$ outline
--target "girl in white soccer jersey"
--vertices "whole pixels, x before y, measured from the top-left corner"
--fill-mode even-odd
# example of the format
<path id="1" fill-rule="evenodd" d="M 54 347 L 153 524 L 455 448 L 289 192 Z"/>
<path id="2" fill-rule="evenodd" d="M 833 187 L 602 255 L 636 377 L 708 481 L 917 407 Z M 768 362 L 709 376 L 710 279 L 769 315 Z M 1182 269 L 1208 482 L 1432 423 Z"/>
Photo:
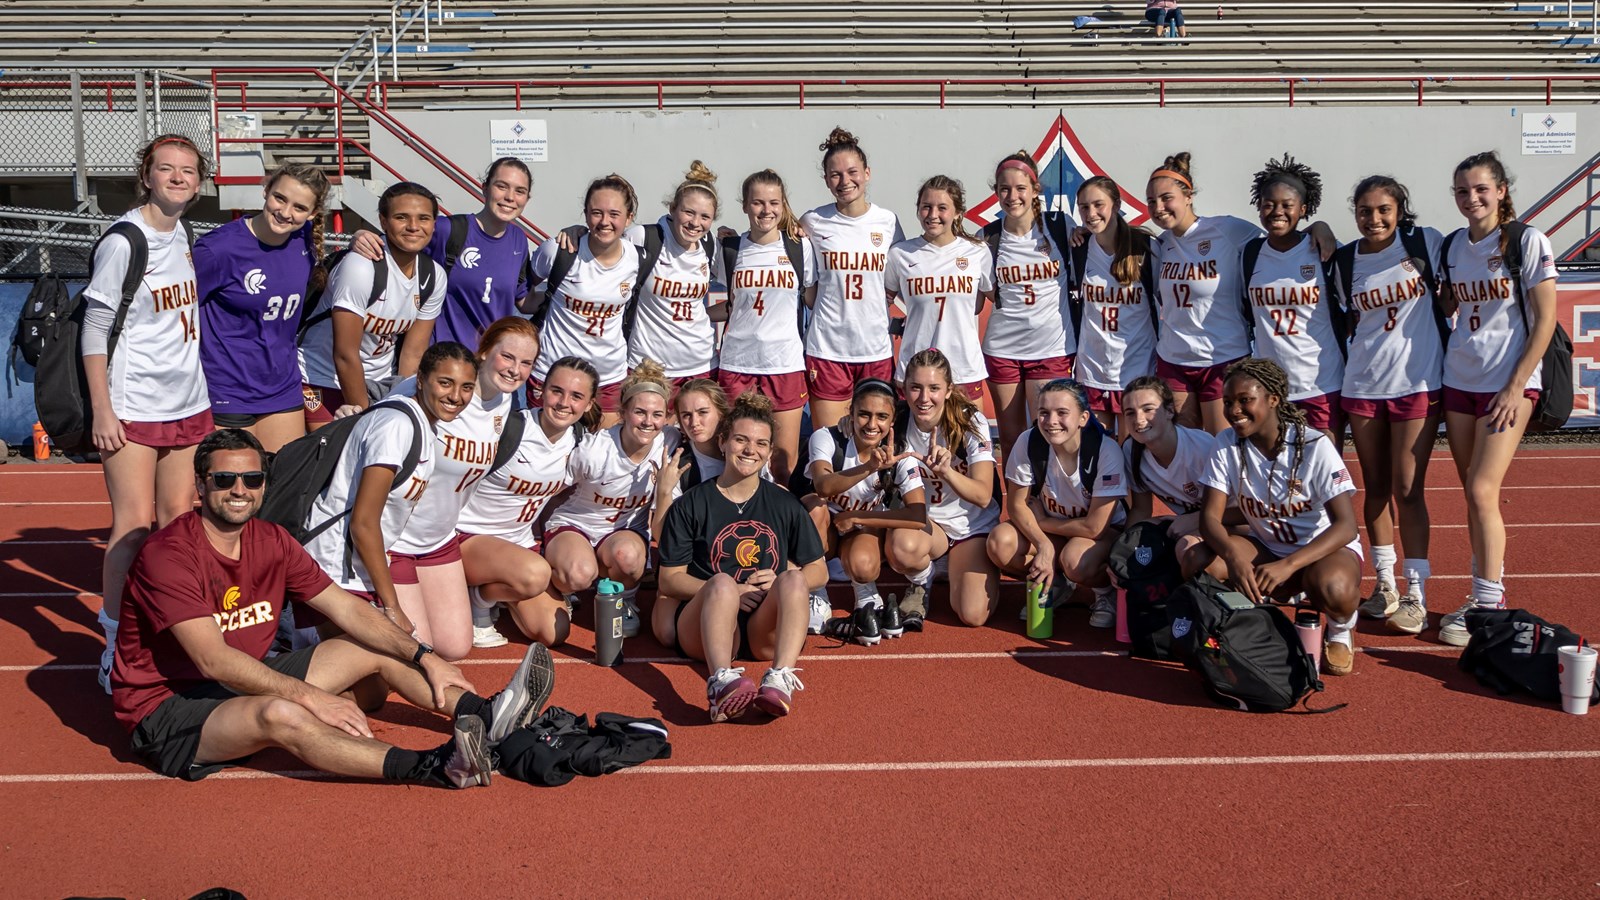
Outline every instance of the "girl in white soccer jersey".
<path id="1" fill-rule="evenodd" d="M 1343 312 L 1336 305 L 1325 282 L 1321 258 L 1308 233 L 1298 230 L 1301 223 L 1319 208 L 1322 190 L 1319 174 L 1286 154 L 1281 160 L 1271 160 L 1253 178 L 1250 197 L 1257 210 L 1266 233 L 1244 294 L 1253 315 L 1256 355 L 1275 361 L 1289 374 L 1290 400 L 1304 411 L 1309 425 L 1328 434 L 1338 447 L 1343 441 L 1344 419 L 1339 397 L 1344 375 Z"/>
<path id="2" fill-rule="evenodd" d="M 907 576 L 911 585 L 900 604 L 905 629 L 920 632 L 927 612 L 936 559 L 947 558 L 951 608 L 963 624 L 980 627 L 993 612 L 998 596 L 998 571 L 987 557 L 985 539 L 999 521 L 1000 501 L 989 423 L 972 398 L 957 385 L 948 358 L 938 349 L 925 349 L 912 356 L 905 369 L 904 391 L 908 412 L 902 441 L 920 464 L 929 521 L 926 529 L 894 529 L 885 544 L 889 566 Z"/>
<path id="3" fill-rule="evenodd" d="M 491 580 L 478 566 L 467 566 L 457 523 L 463 509 L 477 491 L 496 458 L 502 432 L 513 411 L 514 392 L 524 387 L 538 345 L 531 325 L 518 315 L 491 324 L 479 341 L 477 385 L 471 399 L 456 417 L 435 427 L 435 462 L 430 486 L 389 551 L 390 572 L 402 607 L 415 626 L 420 640 L 431 644 L 442 658 L 453 661 L 467 656 L 474 639 L 467 586 Z M 396 387 L 396 395 L 414 395 L 417 383 L 409 379 Z"/>
<path id="4" fill-rule="evenodd" d="M 216 427 L 241 428 L 255 434 L 269 454 L 306 432 L 302 383 L 298 367 L 297 334 L 305 311 L 303 302 L 310 289 L 321 290 L 325 202 L 330 186 L 325 173 L 313 166 L 299 163 L 281 166 L 263 180 L 264 208 L 254 216 L 235 220 L 197 240 L 193 255 L 200 296 L 201 322 L 201 354 Z"/>
<path id="5" fill-rule="evenodd" d="M 918 192 L 918 218 L 925 232 L 920 236 L 895 245 L 889 252 L 884 282 L 890 297 L 899 300 L 905 309 L 905 328 L 894 373 L 894 382 L 904 385 L 908 361 L 922 350 L 938 348 L 949 362 L 958 386 L 975 402 L 981 402 L 984 369 L 977 317 L 985 301 L 994 299 L 993 262 L 984 243 L 965 234 L 963 223 L 966 203 L 961 182 L 940 174 L 925 181 Z"/>
<path id="6" fill-rule="evenodd" d="M 1181 424 L 1217 433 L 1225 426 L 1221 397 L 1226 366 L 1250 353 L 1250 339 L 1242 303 L 1242 249 L 1247 242 L 1263 233 L 1255 224 L 1230 216 L 1199 217 L 1193 209 L 1194 184 L 1190 171 L 1190 154 L 1184 152 L 1168 157 L 1150 177 L 1146 192 L 1152 221 L 1165 230 L 1151 246 L 1159 263 L 1157 285 L 1160 324 L 1157 345 L 1157 372 L 1175 392 Z M 1330 231 L 1320 222 L 1308 229 L 1321 256 L 1331 255 L 1336 245 Z"/>
<path id="7" fill-rule="evenodd" d="M 1232 428 L 1218 435 L 1212 461 L 1202 480 L 1206 488 L 1200 527 L 1207 549 L 1216 556 L 1204 569 L 1256 603 L 1287 599 L 1303 591 L 1310 605 L 1327 617 L 1322 667 L 1328 675 L 1349 675 L 1353 664 L 1353 634 L 1359 600 L 1361 556 L 1352 497 L 1355 487 L 1333 441 L 1307 425 L 1303 411 L 1288 400 L 1288 377 L 1274 361 L 1250 357 L 1231 366 L 1225 380 L 1225 409 Z M 1249 535 L 1232 533 L 1224 517 L 1230 506 L 1239 508 L 1249 526 Z M 1193 554 L 1185 562 L 1186 573 L 1199 568 Z"/>
<path id="8" fill-rule="evenodd" d="M 751 388 L 773 400 L 775 427 L 770 466 L 777 484 L 786 484 L 797 465 L 801 422 L 807 398 L 805 350 L 799 327 L 802 302 L 809 306 L 815 297 L 817 276 L 816 259 L 811 240 L 802 237 L 796 241 L 801 259 L 789 259 L 785 237 L 796 229 L 782 179 L 769 168 L 753 173 L 744 180 L 740 194 L 750 229 L 741 237 L 724 239 L 738 242 L 733 271 L 724 274 L 730 284 L 726 310 L 713 309 L 712 315 L 726 319 L 716 378 L 727 396 L 738 397 Z"/>
<path id="9" fill-rule="evenodd" d="M 647 358 L 658 361 L 674 384 L 710 375 L 714 353 L 715 327 L 707 305 L 711 280 L 722 280 L 720 252 L 707 255 L 707 237 L 718 212 L 719 201 L 713 185 L 717 176 L 696 159 L 675 191 L 667 215 L 655 226 L 661 230 L 661 253 L 640 290 L 628 352 L 628 365 L 635 366 Z"/>
<path id="10" fill-rule="evenodd" d="M 557 286 L 545 285 L 545 298 L 533 306 L 545 310 L 534 319 L 540 330 L 540 347 L 528 393 L 529 404 L 537 407 L 543 379 L 554 361 L 568 355 L 592 360 L 601 376 L 602 425 L 617 423 L 621 384 L 628 371 L 628 348 L 623 326 L 624 316 L 640 277 L 640 251 L 625 236 L 637 210 L 637 197 L 629 181 L 614 173 L 592 181 L 585 194 L 584 209 L 587 233 L 579 239 L 572 266 Z M 560 235 L 543 241 L 534 256 L 531 270 L 536 282 L 548 281 L 558 254 Z"/>
<path id="11" fill-rule="evenodd" d="M 1116 625 L 1115 591 L 1106 565 L 1112 546 L 1126 518 L 1122 452 L 1111 434 L 1100 435 L 1095 484 L 1084 485 L 1080 460 L 1086 432 L 1100 427 L 1088 411 L 1085 389 L 1075 381 L 1063 378 L 1047 382 L 1040 391 L 1035 426 L 1021 433 L 1005 458 L 1007 521 L 996 526 L 987 539 L 988 557 L 1005 573 L 1049 588 L 1050 606 L 1066 601 L 1080 584 L 1093 589 L 1090 624 L 1100 629 Z M 1048 446 L 1042 483 L 1035 492 L 1036 477 L 1028 448 L 1036 430 Z"/>
<path id="12" fill-rule="evenodd" d="M 551 513 L 542 540 L 555 582 L 574 592 L 589 588 L 602 577 L 621 583 L 625 590 L 624 635 L 632 637 L 639 629 L 638 613 L 632 599 L 649 559 L 651 513 L 659 474 L 665 467 L 678 438 L 675 428 L 667 424 L 670 385 L 658 364 L 646 359 L 621 383 L 619 393 L 620 423 L 586 438 L 573 453 L 570 464 L 571 494 Z"/>
<path id="13" fill-rule="evenodd" d="M 120 613 L 120 598 L 126 573 L 146 535 L 192 508 L 195 492 L 192 462 L 195 447 L 213 428 L 200 351 L 196 277 L 190 256 L 190 238 L 180 217 L 197 196 L 209 166 L 189 138 L 165 134 L 147 145 L 140 154 L 135 207 L 120 219 L 138 229 L 148 249 L 146 267 L 113 349 L 109 343 L 132 259 L 130 241 L 114 235 L 96 244 L 86 299 L 82 337 L 83 365 L 93 413 L 91 440 L 100 453 L 113 515 L 103 567 L 103 607 L 98 617 L 108 639 L 98 676 L 107 693 Z"/>
<path id="14" fill-rule="evenodd" d="M 1474 564 L 1470 599 L 1460 610 L 1441 619 L 1440 640 L 1461 647 L 1469 641 L 1463 615 L 1471 609 L 1504 607 L 1503 574 L 1506 536 L 1500 508 L 1500 487 L 1543 387 L 1541 363 L 1556 328 L 1556 270 L 1549 238 L 1539 231 L 1524 225 L 1517 247 L 1510 246 L 1512 225 L 1517 225 L 1507 172 L 1495 152 L 1475 154 L 1457 165 L 1453 182 L 1456 204 L 1469 225 L 1447 238 L 1442 263 L 1451 292 L 1444 300 L 1456 317 L 1444 358 L 1444 406 L 1450 450 L 1465 491 Z M 1521 267 L 1513 274 L 1510 266 L 1520 257 Z"/>
<path id="15" fill-rule="evenodd" d="M 1206 431 L 1177 424 L 1175 401 L 1170 387 L 1158 376 L 1148 375 L 1131 380 L 1121 398 L 1121 415 L 1128 440 L 1122 445 L 1131 498 L 1129 523 L 1156 519 L 1154 501 L 1158 497 L 1171 513 L 1167 532 L 1175 541 L 1175 558 L 1182 559 L 1194 547 L 1203 546 L 1198 524 L 1204 495 L 1202 477 L 1210 466 L 1216 439 Z"/>
<path id="16" fill-rule="evenodd" d="M 908 449 L 897 453 L 894 433 L 895 395 L 892 385 L 881 379 L 866 379 L 855 387 L 847 416 L 837 426 L 816 428 L 810 440 L 808 471 L 814 492 L 802 498 L 829 557 L 838 557 L 855 592 L 855 613 L 829 622 L 826 618 L 831 609 L 823 586 L 812 593 L 812 625 L 825 634 L 871 647 L 883 636 L 899 637 L 903 630 L 898 604 L 886 605 L 876 586 L 890 530 L 926 528 L 925 492 L 916 460 Z"/>
<path id="17" fill-rule="evenodd" d="M 305 523 L 307 530 L 323 529 L 306 543 L 306 549 L 335 583 L 382 609 L 401 629 L 414 634 L 416 626 L 400 603 L 391 572 L 389 552 L 401 536 L 432 482 L 440 449 L 433 437 L 437 426 L 450 423 L 469 406 L 478 376 L 478 360 L 461 344 L 447 342 L 427 348 L 418 364 L 416 395 L 386 398 L 380 407 L 364 414 L 349 436 L 330 481 L 313 502 Z M 312 609 L 302 606 L 296 610 L 298 627 L 317 625 L 326 637 L 330 626 Z M 403 485 L 395 482 L 414 442 L 420 450 L 416 465 Z"/>
<path id="18" fill-rule="evenodd" d="M 806 213 L 800 221 L 819 258 L 816 297 L 804 341 L 811 417 L 817 428 L 837 423 L 848 407 L 854 385 L 865 378 L 889 380 L 894 372 L 884 277 L 888 249 L 905 238 L 896 214 L 870 203 L 865 193 L 872 174 L 864 152 L 853 134 L 836 127 L 821 145 L 823 178 L 835 201 Z"/>
<path id="19" fill-rule="evenodd" d="M 1372 549 L 1377 585 L 1360 609 L 1363 616 L 1386 620 L 1390 630 L 1417 635 L 1427 626 L 1425 583 L 1429 576 L 1430 524 L 1425 495 L 1426 475 L 1440 418 L 1443 353 L 1434 289 L 1424 272 L 1441 272 L 1438 254 L 1442 239 L 1435 229 L 1417 227 L 1406 188 L 1390 176 L 1372 175 L 1358 183 L 1352 198 L 1360 240 L 1344 247 L 1336 257 L 1336 272 L 1349 271 L 1350 296 L 1341 298 L 1353 318 L 1349 358 L 1345 367 L 1341 404 L 1348 417 L 1365 490 L 1362 512 Z M 1397 591 L 1395 533 L 1390 507 L 1397 511 L 1407 589 L 1403 600 Z M 1417 246 L 1424 258 L 1413 258 L 1408 243 Z M 1343 274 L 1335 279 L 1342 291 Z"/>
<path id="20" fill-rule="evenodd" d="M 1081 320 L 1074 368 L 1077 380 L 1085 386 L 1091 411 L 1108 432 L 1117 432 L 1123 384 L 1154 372 L 1156 338 L 1154 304 L 1146 294 L 1143 277 L 1146 267 L 1151 265 L 1149 232 L 1131 226 L 1123 216 L 1120 188 L 1110 177 L 1099 175 L 1087 179 L 1077 193 L 1078 216 L 1091 236 L 1084 254 L 1084 271 L 1073 275 L 1080 280 Z"/>
<path id="21" fill-rule="evenodd" d="M 461 513 L 457 527 L 466 537 L 460 548 L 473 605 L 473 646 L 490 648 L 508 643 L 493 625 L 492 609 L 504 602 L 518 628 L 530 639 L 550 646 L 566 641 L 570 630 L 570 613 L 563 597 L 580 587 L 554 581 L 535 530 L 547 505 L 573 482 L 568 461 L 583 435 L 591 435 L 599 423 L 600 412 L 595 402 L 599 376 L 590 363 L 573 356 L 557 360 L 547 373 L 542 407 L 511 414 L 524 418 L 521 442 L 503 467 L 485 476 Z"/>
<path id="22" fill-rule="evenodd" d="M 343 405 L 365 408 L 372 398 L 384 396 L 394 381 L 414 375 L 421 355 L 430 343 L 433 322 L 443 303 L 446 279 L 442 267 L 422 253 L 431 239 L 438 208 L 437 199 L 426 187 L 408 181 L 389 186 L 379 199 L 379 218 L 385 234 L 387 283 L 377 301 L 369 305 L 376 271 L 373 261 L 355 252 L 347 253 L 329 275 L 327 287 L 316 307 L 302 324 L 303 335 L 299 352 L 308 426 L 314 428 L 329 423 Z M 425 284 L 433 285 L 428 297 L 421 294 Z"/>
<path id="23" fill-rule="evenodd" d="M 984 238 L 999 241 L 993 258 L 996 283 L 996 309 L 990 314 L 982 344 L 990 390 L 998 421 L 1002 447 L 1008 449 L 1027 426 L 1030 411 L 1037 411 L 1037 393 L 1048 380 L 1070 377 L 1077 345 L 1069 310 L 1070 247 L 1059 245 L 1052 229 L 1065 236 L 1075 226 L 1069 215 L 1043 210 L 1037 165 L 1028 153 L 1021 151 L 1002 160 L 995 171 L 994 190 L 1005 217 L 985 227 Z"/>

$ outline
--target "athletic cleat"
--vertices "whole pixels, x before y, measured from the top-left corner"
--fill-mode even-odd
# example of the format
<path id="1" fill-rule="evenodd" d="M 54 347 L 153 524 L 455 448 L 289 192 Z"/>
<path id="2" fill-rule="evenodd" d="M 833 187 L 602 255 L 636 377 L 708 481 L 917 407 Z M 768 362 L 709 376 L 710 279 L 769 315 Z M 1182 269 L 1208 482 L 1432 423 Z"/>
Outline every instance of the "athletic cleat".
<path id="1" fill-rule="evenodd" d="M 621 621 L 622 634 L 624 638 L 634 638 L 640 633 L 641 623 L 638 608 L 632 600 L 624 600 Z"/>
<path id="2" fill-rule="evenodd" d="M 1394 615 L 1400 609 L 1401 599 L 1395 588 L 1379 584 L 1369 598 L 1361 603 L 1359 611 L 1363 617 L 1371 619 L 1386 619 Z"/>
<path id="3" fill-rule="evenodd" d="M 1428 621 L 1426 608 L 1420 601 L 1407 597 L 1399 605 L 1398 610 L 1389 617 L 1386 624 L 1390 631 L 1412 635 L 1419 634 L 1426 629 Z"/>
<path id="4" fill-rule="evenodd" d="M 530 646 L 506 687 L 489 699 L 490 716 L 486 738 L 490 747 L 496 747 L 515 730 L 526 725 L 541 711 L 553 688 L 554 678 L 553 662 L 547 648 L 535 641 Z"/>
<path id="5" fill-rule="evenodd" d="M 898 604 L 904 630 L 919 633 L 923 630 L 924 622 L 927 612 L 927 589 L 920 585 L 912 583 Z"/>
<path id="6" fill-rule="evenodd" d="M 476 649 L 490 649 L 504 646 L 509 643 L 507 638 L 492 625 L 482 626 L 475 624 L 473 628 L 473 637 L 472 646 Z"/>
<path id="7" fill-rule="evenodd" d="M 903 620 L 900 608 L 895 596 L 891 594 L 879 610 L 877 615 L 880 635 L 885 638 L 898 639 L 904 632 Z"/>
<path id="8" fill-rule="evenodd" d="M 1324 644 L 1322 658 L 1322 673 L 1332 676 L 1342 676 L 1349 675 L 1353 669 L 1354 650 L 1352 646 L 1336 641 L 1329 641 Z"/>
<path id="9" fill-rule="evenodd" d="M 807 634 L 822 635 L 824 626 L 831 616 L 832 612 L 832 606 L 825 587 L 810 592 L 809 601 L 810 608 Z"/>
<path id="10" fill-rule="evenodd" d="M 1114 628 L 1117 622 L 1116 615 L 1116 587 L 1111 587 L 1093 589 L 1094 597 L 1089 618 L 1089 626 L 1096 628 Z"/>
<path id="11" fill-rule="evenodd" d="M 714 723 L 720 723 L 742 716 L 746 709 L 757 696 L 757 685 L 750 679 L 743 676 L 743 667 L 718 669 L 707 681 L 707 694 L 710 719 Z"/>
<path id="12" fill-rule="evenodd" d="M 762 679 L 760 689 L 753 702 L 757 709 L 773 717 L 784 717 L 790 712 L 793 694 L 805 687 L 796 674 L 800 669 L 796 667 L 774 667 L 769 669 Z"/>
<path id="13" fill-rule="evenodd" d="M 445 764 L 444 773 L 450 783 L 457 788 L 490 785 L 493 763 L 490 757 L 483 720 L 474 714 L 457 718 L 454 723 L 453 731 L 452 752 Z"/>
<path id="14" fill-rule="evenodd" d="M 864 646 L 872 646 L 877 644 L 881 638 L 877 607 L 870 605 L 859 607 L 849 616 L 833 618 L 824 624 L 823 634 L 845 643 L 853 641 Z"/>

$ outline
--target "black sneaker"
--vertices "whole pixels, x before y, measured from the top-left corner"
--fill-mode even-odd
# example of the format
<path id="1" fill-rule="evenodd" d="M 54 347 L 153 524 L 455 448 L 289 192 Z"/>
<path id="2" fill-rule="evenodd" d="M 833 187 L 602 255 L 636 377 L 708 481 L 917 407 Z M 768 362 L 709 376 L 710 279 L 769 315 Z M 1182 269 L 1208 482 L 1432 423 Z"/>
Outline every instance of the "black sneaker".
<path id="1" fill-rule="evenodd" d="M 899 610 L 904 630 L 919 633 L 923 631 L 925 617 L 927 610 L 927 590 L 920 585 L 912 584 L 899 602 Z"/>
<path id="2" fill-rule="evenodd" d="M 904 629 L 902 612 L 895 596 L 891 594 L 886 600 L 883 607 L 878 611 L 878 622 L 880 635 L 885 638 L 896 639 L 902 636 Z"/>
<path id="3" fill-rule="evenodd" d="M 851 616 L 832 618 L 824 624 L 823 635 L 844 642 L 854 641 L 864 646 L 872 646 L 878 643 L 881 638 L 877 607 L 868 605 L 857 608 Z"/>

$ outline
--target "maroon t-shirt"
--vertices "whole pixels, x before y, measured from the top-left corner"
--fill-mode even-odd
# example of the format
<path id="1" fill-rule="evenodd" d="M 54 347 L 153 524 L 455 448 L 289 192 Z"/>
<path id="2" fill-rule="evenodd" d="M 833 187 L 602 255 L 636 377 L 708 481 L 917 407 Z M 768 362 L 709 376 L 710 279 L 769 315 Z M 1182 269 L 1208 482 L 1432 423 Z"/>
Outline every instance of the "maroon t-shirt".
<path id="1" fill-rule="evenodd" d="M 288 532 L 274 524 L 251 519 L 241 533 L 239 560 L 229 559 L 211 546 L 198 511 L 186 513 L 149 537 L 140 550 L 128 574 L 123 596 L 121 621 L 112 673 L 114 710 L 119 721 L 129 732 L 168 697 L 206 681 L 170 630 L 176 623 L 204 617 L 214 618 L 227 644 L 257 659 L 264 659 L 275 637 L 284 600 L 303 601 L 315 596 L 333 583 Z"/>

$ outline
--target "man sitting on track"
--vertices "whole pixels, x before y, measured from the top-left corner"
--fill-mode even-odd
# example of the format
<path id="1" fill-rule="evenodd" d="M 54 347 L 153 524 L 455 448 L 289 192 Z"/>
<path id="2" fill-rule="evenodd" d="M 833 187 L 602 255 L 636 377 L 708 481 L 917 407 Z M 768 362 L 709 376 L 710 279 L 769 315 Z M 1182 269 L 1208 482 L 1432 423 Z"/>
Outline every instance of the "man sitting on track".
<path id="1" fill-rule="evenodd" d="M 130 732 L 133 753 L 162 774 L 195 781 L 264 749 L 279 746 L 319 770 L 345 776 L 463 787 L 489 783 L 491 749 L 541 709 L 554 683 L 552 662 L 546 647 L 534 642 L 506 688 L 488 700 L 477 695 L 458 669 L 398 628 L 378 610 L 336 586 L 282 527 L 253 519 L 263 499 L 265 455 L 253 434 L 226 428 L 205 438 L 194 455 L 201 509 L 182 515 L 147 539 L 130 571 L 111 678 L 116 717 Z M 423 752 L 391 747 L 375 740 L 357 703 L 340 695 L 358 684 L 397 692 L 414 705 L 452 713 L 455 737 L 443 747 Z M 321 612 L 344 633 L 310 648 L 265 659 L 286 597 Z"/>

